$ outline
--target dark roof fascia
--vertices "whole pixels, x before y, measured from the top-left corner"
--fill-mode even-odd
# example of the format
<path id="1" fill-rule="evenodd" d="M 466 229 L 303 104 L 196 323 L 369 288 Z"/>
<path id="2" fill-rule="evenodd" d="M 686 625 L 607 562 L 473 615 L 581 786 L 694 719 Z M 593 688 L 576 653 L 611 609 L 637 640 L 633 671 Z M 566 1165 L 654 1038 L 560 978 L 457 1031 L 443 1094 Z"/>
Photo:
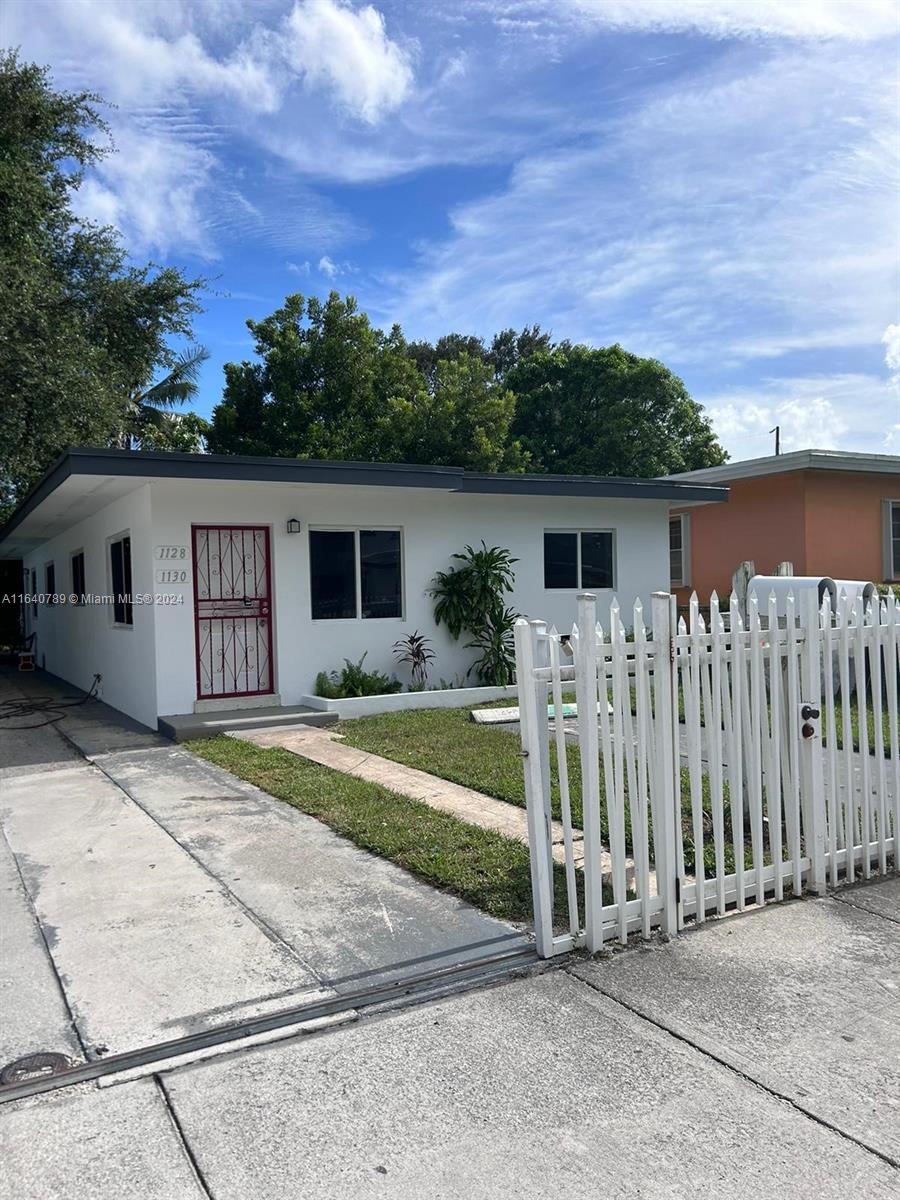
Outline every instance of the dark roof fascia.
<path id="1" fill-rule="evenodd" d="M 464 472 L 461 489 L 463 493 L 577 497 L 594 498 L 602 497 L 613 498 L 666 500 L 671 502 L 712 501 L 725 501 L 728 497 L 728 486 L 681 483 L 653 479 L 639 480 L 625 478 L 553 475 L 487 474 Z"/>
<path id="2" fill-rule="evenodd" d="M 693 501 L 713 502 L 727 500 L 728 488 L 720 485 L 704 485 L 662 480 L 639 480 L 580 476 L 467 473 L 462 468 L 406 464 L 362 463 L 238 456 L 73 448 L 63 453 L 0 529 L 0 542 L 4 541 L 32 511 L 71 475 L 103 475 L 176 479 L 214 479 L 223 481 L 284 482 L 365 486 L 429 488 L 461 493 L 647 499 L 689 503 Z"/>

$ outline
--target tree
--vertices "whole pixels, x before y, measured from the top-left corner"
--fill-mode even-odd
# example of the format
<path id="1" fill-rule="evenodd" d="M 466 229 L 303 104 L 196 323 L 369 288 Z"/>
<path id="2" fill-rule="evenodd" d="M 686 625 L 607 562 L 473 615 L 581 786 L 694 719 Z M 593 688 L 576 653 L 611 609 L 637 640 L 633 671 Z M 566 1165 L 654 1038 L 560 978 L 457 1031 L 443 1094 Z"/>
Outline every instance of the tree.
<path id="1" fill-rule="evenodd" d="M 201 280 L 187 280 L 178 270 L 129 265 L 119 234 L 76 217 L 71 204 L 87 170 L 111 151 L 107 129 L 98 111 L 99 98 L 91 93 L 55 92 L 46 69 L 20 62 L 15 52 L 0 53 L 0 520 L 66 445 L 113 445 L 127 421 L 128 404 L 158 369 L 172 369 L 178 359 L 169 339 L 189 335 Z"/>
<path id="2" fill-rule="evenodd" d="M 126 413 L 126 420 L 116 440 L 118 447 L 126 449 L 180 449 L 190 451 L 199 451 L 209 423 L 192 413 L 181 414 L 171 411 L 176 405 L 182 404 L 196 395 L 200 368 L 210 355 L 203 346 L 191 346 L 178 355 L 174 365 L 162 379 L 129 397 Z"/>
<path id="3" fill-rule="evenodd" d="M 520 361 L 509 373 L 505 383 L 517 394 L 516 415 L 510 431 L 531 459 L 531 470 L 554 473 L 649 477 L 724 463 L 726 456 L 700 406 L 689 395 L 682 381 L 657 360 L 637 357 L 617 345 L 601 349 L 564 345 Z"/>
<path id="4" fill-rule="evenodd" d="M 422 371 L 397 325 L 387 335 L 372 326 L 353 298 L 331 293 L 326 303 L 297 294 L 288 297 L 282 307 L 262 321 L 246 322 L 255 341 L 257 360 L 225 365 L 226 385 L 222 402 L 215 408 L 207 441 L 210 451 L 360 461 L 388 461 L 462 466 L 480 470 L 518 469 L 522 455 L 508 437 L 516 399 L 494 379 L 492 370 L 482 359 L 461 351 L 453 360 L 439 359 Z"/>

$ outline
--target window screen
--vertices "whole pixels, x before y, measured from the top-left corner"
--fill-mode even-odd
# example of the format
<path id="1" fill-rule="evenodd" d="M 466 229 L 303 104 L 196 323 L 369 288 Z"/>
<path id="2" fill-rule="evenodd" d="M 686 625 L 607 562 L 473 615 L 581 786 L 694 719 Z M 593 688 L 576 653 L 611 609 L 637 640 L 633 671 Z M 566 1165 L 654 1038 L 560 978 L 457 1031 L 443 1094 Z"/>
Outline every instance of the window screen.
<path id="1" fill-rule="evenodd" d="M 578 584 L 578 535 L 573 533 L 544 532 L 544 588 L 576 588 Z"/>
<path id="2" fill-rule="evenodd" d="M 361 614 L 362 618 L 398 617 L 402 615 L 402 584 L 400 531 L 396 530 L 361 530 L 359 534 L 361 593 Z"/>
<path id="3" fill-rule="evenodd" d="M 682 586 L 684 579 L 683 554 L 684 550 L 683 539 L 683 524 L 681 516 L 670 518 L 669 528 L 670 576 L 670 582 L 672 586 Z"/>
<path id="4" fill-rule="evenodd" d="M 355 535 L 353 531 L 333 531 L 311 530 L 309 534 L 312 619 L 316 620 L 350 618 L 357 616 L 356 583 L 356 564 Z"/>
<path id="5" fill-rule="evenodd" d="M 110 543 L 111 578 L 113 597 L 113 618 L 115 624 L 131 626 L 133 622 L 132 592 L 131 552 L 130 537 L 126 536 Z"/>

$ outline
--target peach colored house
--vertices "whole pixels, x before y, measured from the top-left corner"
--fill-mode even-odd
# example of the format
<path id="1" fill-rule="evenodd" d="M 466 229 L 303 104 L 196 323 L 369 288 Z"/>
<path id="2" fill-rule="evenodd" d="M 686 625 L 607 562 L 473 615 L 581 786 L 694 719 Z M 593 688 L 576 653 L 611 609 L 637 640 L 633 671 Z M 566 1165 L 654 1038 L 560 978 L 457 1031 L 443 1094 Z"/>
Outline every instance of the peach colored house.
<path id="1" fill-rule="evenodd" d="M 670 580 L 682 603 L 694 589 L 704 604 L 714 588 L 722 596 L 730 593 L 733 572 L 741 561 L 752 560 L 759 574 L 772 574 L 780 561 L 792 561 L 796 574 L 882 582 L 900 580 L 900 456 L 816 450 L 805 450 L 669 476 L 676 481 L 730 485 L 728 502 L 689 510 L 672 507 L 670 521 Z"/>

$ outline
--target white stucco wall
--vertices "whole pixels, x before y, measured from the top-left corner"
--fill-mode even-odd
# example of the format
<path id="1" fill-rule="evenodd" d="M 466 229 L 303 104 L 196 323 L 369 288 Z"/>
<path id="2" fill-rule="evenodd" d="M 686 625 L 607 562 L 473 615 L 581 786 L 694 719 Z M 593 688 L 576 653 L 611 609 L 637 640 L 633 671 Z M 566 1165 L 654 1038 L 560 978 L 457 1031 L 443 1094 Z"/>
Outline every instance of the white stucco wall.
<path id="1" fill-rule="evenodd" d="M 67 603 L 54 606 L 39 606 L 36 618 L 29 605 L 26 611 L 26 630 L 36 632 L 36 662 L 82 690 L 89 688 L 95 672 L 102 675 L 100 695 L 106 702 L 147 725 L 156 726 L 156 663 L 154 649 L 155 627 L 152 607 L 135 604 L 133 627 L 114 627 L 112 605 L 106 604 L 73 606 Z M 85 557 L 85 586 L 88 593 L 111 594 L 108 541 L 121 534 L 131 535 L 133 584 L 135 593 L 152 593 L 150 486 L 145 484 L 48 541 L 24 559 L 24 568 L 36 570 L 38 590 L 45 590 L 46 564 L 54 562 L 57 593 L 72 592 L 71 554 L 82 549 Z"/>
<path id="2" fill-rule="evenodd" d="M 407 683 L 406 671 L 397 668 L 390 649 L 395 641 L 416 629 L 432 638 L 437 657 L 430 674 L 431 682 L 465 673 L 475 656 L 434 626 L 428 588 L 436 571 L 450 566 L 450 556 L 467 544 L 502 545 L 518 558 L 515 591 L 510 603 L 527 616 L 543 618 L 563 629 L 572 627 L 577 590 L 547 592 L 543 585 L 543 529 L 615 529 L 617 594 L 626 615 L 638 595 L 649 609 L 650 593 L 668 587 L 668 507 L 665 501 L 610 500 L 462 495 L 422 489 L 154 480 L 152 492 L 153 545 L 191 545 L 191 524 L 263 524 L 271 528 L 275 673 L 275 687 L 285 704 L 297 703 L 312 687 L 316 672 L 340 668 L 345 657 L 356 660 L 367 650 L 366 667 L 396 673 Z M 399 527 L 403 531 L 404 617 L 395 619 L 311 621 L 308 532 L 309 527 Z M 193 604 L 190 581 L 184 588 L 184 605 L 155 608 L 158 714 L 191 712 L 196 696 Z M 300 519 L 303 532 L 292 536 L 285 532 L 288 517 Z M 156 583 L 150 591 L 178 590 Z M 601 603 L 612 595 L 601 593 Z"/>

